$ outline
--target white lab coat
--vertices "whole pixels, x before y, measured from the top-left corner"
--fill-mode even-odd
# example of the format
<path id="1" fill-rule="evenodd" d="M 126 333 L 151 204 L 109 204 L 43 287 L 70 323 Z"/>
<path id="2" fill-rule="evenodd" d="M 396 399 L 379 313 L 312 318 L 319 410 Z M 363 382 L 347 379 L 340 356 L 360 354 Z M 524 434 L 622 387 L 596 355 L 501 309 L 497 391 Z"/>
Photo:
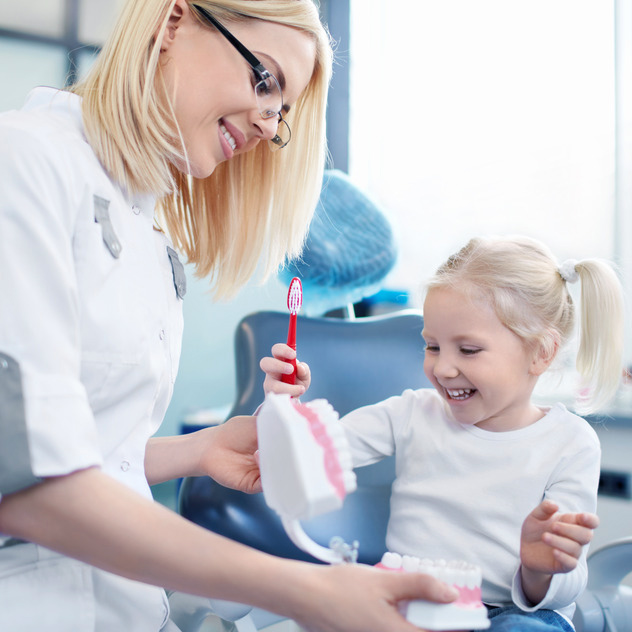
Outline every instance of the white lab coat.
<path id="1" fill-rule="evenodd" d="M 146 442 L 159 426 L 169 403 L 178 366 L 182 331 L 182 297 L 185 291 L 184 272 L 166 236 L 154 228 L 154 199 L 129 195 L 108 177 L 84 137 L 78 96 L 40 87 L 32 92 L 23 110 L 0 115 L 0 431 L 0 495 L 26 487 L 43 477 L 66 474 L 88 466 L 99 466 L 106 473 L 146 497 L 152 497 L 143 471 Z M 164 590 L 123 579 L 28 543 L 11 546 L 0 536 L 0 594 L 0 630 L 69 632 L 129 630 L 135 632 L 157 632 L 169 616 Z"/>

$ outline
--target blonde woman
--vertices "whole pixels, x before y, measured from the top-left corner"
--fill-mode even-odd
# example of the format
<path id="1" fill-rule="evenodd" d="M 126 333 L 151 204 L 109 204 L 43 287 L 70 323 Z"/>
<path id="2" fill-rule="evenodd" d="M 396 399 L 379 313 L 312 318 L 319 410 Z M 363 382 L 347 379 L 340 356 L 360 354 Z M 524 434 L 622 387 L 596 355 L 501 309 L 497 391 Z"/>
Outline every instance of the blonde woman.
<path id="1" fill-rule="evenodd" d="M 560 403 L 543 405 L 532 398 L 535 384 L 573 334 L 576 319 L 581 333 L 576 365 L 585 382 L 580 410 L 589 412 L 605 405 L 617 391 L 622 370 L 623 326 L 622 286 L 610 264 L 596 259 L 569 260 L 559 265 L 547 247 L 530 238 L 474 238 L 444 263 L 428 284 L 424 305 L 425 374 L 435 388 L 413 390 L 349 413 L 341 421 L 346 430 L 356 467 L 373 463 L 395 453 L 397 474 L 393 483 L 386 543 L 390 551 L 425 558 L 464 559 L 483 568 L 482 598 L 488 607 L 492 631 L 571 632 L 575 601 L 587 584 L 586 547 L 599 521 L 595 514 L 600 467 L 600 443 L 591 425 Z M 279 343 L 273 348 L 274 358 L 264 358 L 260 364 L 266 373 L 265 390 L 288 392 L 310 385 L 306 366 L 301 386 L 286 386 L 278 377 L 289 370 L 290 349 Z M 582 285 L 577 319 L 569 285 Z"/>
<path id="2" fill-rule="evenodd" d="M 246 548 L 193 525 L 152 501 L 149 485 L 175 477 L 209 474 L 225 485 L 253 493 L 260 490 L 254 419 L 244 417 L 186 437 L 152 438 L 167 408 L 178 366 L 185 281 L 178 251 L 211 279 L 217 296 L 228 297 L 249 279 L 259 263 L 267 274 L 287 255 L 298 253 L 318 195 L 325 155 L 324 134 L 325 99 L 331 70 L 331 48 L 312 0 L 146 0 L 127 3 L 112 37 L 87 78 L 70 92 L 36 89 L 22 110 L 0 115 L 0 564 L 0 630 L 69 632 L 158 631 L 168 624 L 168 608 L 163 587 L 252 604 L 290 616 L 312 630 L 413 630 L 397 613 L 397 601 L 417 596 L 449 602 L 454 591 L 423 575 L 401 577 L 357 567 L 326 568 L 277 559 Z"/>

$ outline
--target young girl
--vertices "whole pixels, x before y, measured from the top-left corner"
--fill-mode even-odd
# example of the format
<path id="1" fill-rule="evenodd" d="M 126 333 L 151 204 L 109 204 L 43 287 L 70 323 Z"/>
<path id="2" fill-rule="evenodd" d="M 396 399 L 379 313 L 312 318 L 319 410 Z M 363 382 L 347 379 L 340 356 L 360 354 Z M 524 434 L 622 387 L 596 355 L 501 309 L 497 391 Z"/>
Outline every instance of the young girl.
<path id="1" fill-rule="evenodd" d="M 567 284 L 581 281 L 581 331 L 577 367 L 589 392 L 584 410 L 604 404 L 615 391 L 620 378 L 623 321 L 621 287 L 611 267 L 595 259 L 558 265 L 545 247 L 527 238 L 474 239 L 442 265 L 429 283 L 424 305 L 425 372 L 435 389 L 406 390 L 403 394 L 357 410 L 343 418 L 357 467 L 395 453 L 397 474 L 392 489 L 387 549 L 420 557 L 468 560 L 483 568 L 483 600 L 489 607 L 493 630 L 570 630 L 575 601 L 587 584 L 586 548 L 599 521 L 595 512 L 600 464 L 600 444 L 590 425 L 560 404 L 544 407 L 532 402 L 533 387 L 572 334 L 575 310 Z M 275 358 L 262 359 L 267 390 L 280 390 L 276 377 L 289 368 L 281 361 L 293 355 L 282 345 L 274 345 Z M 297 392 L 309 385 L 309 370 L 302 364 Z"/>

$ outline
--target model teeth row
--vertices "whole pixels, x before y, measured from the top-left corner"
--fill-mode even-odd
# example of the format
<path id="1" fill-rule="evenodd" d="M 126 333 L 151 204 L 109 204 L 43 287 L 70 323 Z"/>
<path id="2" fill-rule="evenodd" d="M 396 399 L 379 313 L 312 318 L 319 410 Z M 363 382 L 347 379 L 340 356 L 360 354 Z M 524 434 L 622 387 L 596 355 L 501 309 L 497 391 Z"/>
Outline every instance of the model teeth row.
<path id="1" fill-rule="evenodd" d="M 223 124 L 220 124 L 220 128 L 224 136 L 228 142 L 234 152 L 235 148 L 236 150 L 236 142 L 235 140 Z"/>
<path id="2" fill-rule="evenodd" d="M 392 552 L 387 552 L 382 556 L 381 565 L 386 568 L 393 570 L 401 570 L 409 572 L 418 572 L 430 575 L 448 584 L 473 588 L 480 586 L 482 579 L 482 572 L 480 567 L 461 560 L 446 561 L 442 559 L 434 560 L 406 555 L 402 555 Z"/>
<path id="3" fill-rule="evenodd" d="M 356 476 L 353 470 L 353 463 L 349 446 L 344 429 L 339 422 L 339 415 L 332 406 L 326 399 L 318 399 L 310 401 L 307 405 L 317 416 L 322 425 L 321 429 L 328 436 L 337 452 L 337 459 L 342 472 L 343 482 L 346 493 L 351 493 L 356 490 L 357 486 Z M 318 427 L 312 427 L 312 431 L 315 433 L 316 439 L 319 431 Z"/>

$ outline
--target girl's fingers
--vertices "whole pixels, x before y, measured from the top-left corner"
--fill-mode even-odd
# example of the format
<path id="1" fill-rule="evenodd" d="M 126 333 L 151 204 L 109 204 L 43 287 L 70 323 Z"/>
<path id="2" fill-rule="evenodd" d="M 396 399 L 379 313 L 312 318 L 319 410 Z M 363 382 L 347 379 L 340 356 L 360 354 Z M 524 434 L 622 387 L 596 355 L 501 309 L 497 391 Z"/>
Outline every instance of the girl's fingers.
<path id="1" fill-rule="evenodd" d="M 582 549 L 582 545 L 575 540 L 547 532 L 543 536 L 543 541 L 549 546 L 558 551 L 576 559 L 580 556 Z"/>
<path id="2" fill-rule="evenodd" d="M 260 361 L 260 368 L 267 375 L 276 375 L 291 374 L 293 371 L 293 365 L 282 359 L 266 357 Z"/>
<path id="3" fill-rule="evenodd" d="M 558 509 L 558 505 L 552 501 L 548 500 L 545 500 L 533 510 L 530 515 L 534 518 L 541 521 L 545 521 L 555 514 Z"/>
<path id="4" fill-rule="evenodd" d="M 565 572 L 569 572 L 575 569 L 578 562 L 578 558 L 574 557 L 563 552 L 557 549 L 553 549 L 553 555 L 556 561 Z"/>
<path id="5" fill-rule="evenodd" d="M 572 540 L 583 546 L 591 542 L 593 535 L 593 529 L 575 524 L 571 524 L 559 521 L 552 525 L 552 532 L 567 539 Z"/>

